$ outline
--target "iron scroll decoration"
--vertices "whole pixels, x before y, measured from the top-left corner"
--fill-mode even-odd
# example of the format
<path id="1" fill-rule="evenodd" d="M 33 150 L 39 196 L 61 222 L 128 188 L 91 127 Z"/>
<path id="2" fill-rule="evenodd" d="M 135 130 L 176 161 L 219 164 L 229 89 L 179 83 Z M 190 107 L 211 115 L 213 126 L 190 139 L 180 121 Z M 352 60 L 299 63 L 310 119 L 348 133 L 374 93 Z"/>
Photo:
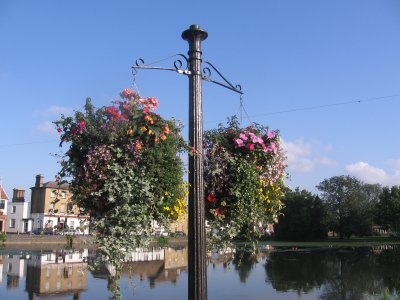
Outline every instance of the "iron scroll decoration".
<path id="1" fill-rule="evenodd" d="M 202 69 L 202 79 L 206 81 L 211 82 L 231 90 L 241 95 L 245 94 L 244 93 L 240 84 L 234 85 L 225 78 L 222 74 L 212 63 L 206 61 L 203 63 L 207 66 Z M 174 71 L 180 74 L 187 75 L 191 75 L 191 71 L 189 69 L 189 62 L 188 57 L 183 54 L 177 54 L 170 57 L 178 56 L 178 58 L 174 60 L 173 65 L 175 67 L 169 67 L 152 66 L 153 63 L 146 65 L 145 62 L 142 58 L 137 59 L 134 66 L 131 68 L 136 71 L 138 69 L 148 69 L 161 70 Z M 212 71 L 215 71 L 224 82 L 217 81 L 211 78 L 212 74 Z M 136 75 L 136 72 L 133 74 Z"/>
<path id="2" fill-rule="evenodd" d="M 202 71 L 203 72 L 202 79 L 219 85 L 229 89 L 242 95 L 243 95 L 242 89 L 241 85 L 238 84 L 235 86 L 228 81 L 222 74 L 214 65 L 207 61 L 203 62 L 210 67 L 204 67 Z M 215 80 L 211 79 L 212 73 L 211 69 L 213 69 L 225 82 L 225 84 Z"/>

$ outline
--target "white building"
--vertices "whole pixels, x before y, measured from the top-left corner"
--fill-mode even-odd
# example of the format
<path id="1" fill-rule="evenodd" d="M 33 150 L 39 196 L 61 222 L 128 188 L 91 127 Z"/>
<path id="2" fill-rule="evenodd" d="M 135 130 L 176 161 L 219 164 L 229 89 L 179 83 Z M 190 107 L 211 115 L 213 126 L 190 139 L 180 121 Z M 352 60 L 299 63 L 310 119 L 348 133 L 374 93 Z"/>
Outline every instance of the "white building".
<path id="1" fill-rule="evenodd" d="M 12 202 L 8 204 L 7 212 L 8 218 L 7 225 L 6 229 L 7 233 L 24 233 L 32 231 L 32 225 L 33 221 L 30 217 L 30 203 L 25 201 L 25 190 L 16 188 L 13 191 L 13 195 Z"/>

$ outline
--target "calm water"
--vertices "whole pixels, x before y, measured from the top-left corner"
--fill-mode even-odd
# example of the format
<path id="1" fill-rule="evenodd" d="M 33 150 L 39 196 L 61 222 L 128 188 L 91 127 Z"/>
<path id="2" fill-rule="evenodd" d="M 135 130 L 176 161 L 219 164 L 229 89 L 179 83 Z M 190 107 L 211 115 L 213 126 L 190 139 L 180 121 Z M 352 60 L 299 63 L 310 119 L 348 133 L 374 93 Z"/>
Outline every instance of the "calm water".
<path id="1" fill-rule="evenodd" d="M 221 254 L 217 253 L 210 254 L 208 262 L 208 299 L 261 299 L 378 299 L 378 294 L 386 289 L 393 295 L 400 292 L 400 248 L 396 246 L 365 248 L 286 249 L 282 248 L 273 249 L 267 246 L 257 255 L 251 255 L 235 252 Z M 107 267 L 103 267 L 93 270 L 89 267 L 91 260 L 95 253 L 86 249 L 43 251 L 9 250 L 2 249 L 0 253 L 0 299 L 14 300 L 25 299 L 107 299 L 112 295 L 108 288 L 114 285 L 108 279 Z M 124 266 L 120 283 L 123 299 L 158 299 L 185 300 L 187 296 L 187 248 L 153 248 L 146 251 L 139 251 L 131 253 L 129 260 Z"/>

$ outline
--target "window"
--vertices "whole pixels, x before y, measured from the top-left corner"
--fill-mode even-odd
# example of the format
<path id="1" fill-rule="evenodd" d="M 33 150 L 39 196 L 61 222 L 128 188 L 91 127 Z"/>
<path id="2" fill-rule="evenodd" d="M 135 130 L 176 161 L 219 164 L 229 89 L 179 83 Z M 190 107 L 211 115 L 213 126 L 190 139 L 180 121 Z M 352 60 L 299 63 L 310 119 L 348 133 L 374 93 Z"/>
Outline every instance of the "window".
<path id="1" fill-rule="evenodd" d="M 56 196 L 56 195 L 55 191 L 51 191 L 50 197 L 53 198 L 57 197 Z"/>
<path id="2" fill-rule="evenodd" d="M 16 220 L 14 219 L 10 219 L 10 228 L 15 228 L 15 226 Z"/>
<path id="3" fill-rule="evenodd" d="M 74 213 L 74 207 L 73 203 L 68 203 L 67 208 L 68 206 L 68 213 Z"/>
<path id="4" fill-rule="evenodd" d="M 64 191 L 61 192 L 61 196 L 64 200 L 66 197 L 66 192 Z"/>
<path id="5" fill-rule="evenodd" d="M 65 204 L 61 204 L 60 211 L 61 213 L 65 213 Z"/>
<path id="6" fill-rule="evenodd" d="M 5 200 L 0 200 L 0 209 L 5 209 Z"/>
<path id="7" fill-rule="evenodd" d="M 12 212 L 10 213 L 14 213 L 12 214 L 16 213 L 16 206 L 12 206 Z"/>

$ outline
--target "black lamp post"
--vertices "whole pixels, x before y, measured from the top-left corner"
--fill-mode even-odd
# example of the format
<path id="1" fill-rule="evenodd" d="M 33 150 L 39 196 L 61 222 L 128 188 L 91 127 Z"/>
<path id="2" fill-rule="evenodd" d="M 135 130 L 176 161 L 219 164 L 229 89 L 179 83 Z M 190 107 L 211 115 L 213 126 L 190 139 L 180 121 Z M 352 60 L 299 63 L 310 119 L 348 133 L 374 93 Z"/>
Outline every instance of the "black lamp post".
<path id="1" fill-rule="evenodd" d="M 197 25 L 191 25 L 190 28 L 182 33 L 182 38 L 189 43 L 188 59 L 184 54 L 178 54 L 179 58 L 174 63 L 174 68 L 169 68 L 147 65 L 145 65 L 143 59 L 138 59 L 132 69 L 147 69 L 175 71 L 180 74 L 189 76 L 189 140 L 190 144 L 193 149 L 194 155 L 189 156 L 189 210 L 188 214 L 189 218 L 188 246 L 189 250 L 188 265 L 188 271 L 189 275 L 188 284 L 188 300 L 207 300 L 206 248 L 205 215 L 204 198 L 202 143 L 203 137 L 202 98 L 202 80 L 215 83 L 243 95 L 240 85 L 233 86 L 210 62 L 203 62 L 207 66 L 202 69 L 202 61 L 201 42 L 208 37 L 208 33 Z M 211 77 L 212 69 L 220 76 L 224 82 L 214 81 Z M 181 68 L 185 60 L 187 64 L 187 68 Z"/>
<path id="2" fill-rule="evenodd" d="M 208 34 L 197 25 L 192 25 L 190 28 L 182 33 L 182 38 L 189 42 L 189 56 L 188 65 L 189 73 L 189 138 L 190 146 L 193 147 L 194 155 L 189 156 L 189 219 L 188 252 L 189 258 L 188 267 L 189 273 L 188 286 L 188 299 L 203 300 L 207 299 L 206 247 L 204 201 L 203 166 L 202 148 L 203 132 L 202 103 L 202 80 L 201 65 L 202 61 L 201 42 L 207 38 Z"/>

